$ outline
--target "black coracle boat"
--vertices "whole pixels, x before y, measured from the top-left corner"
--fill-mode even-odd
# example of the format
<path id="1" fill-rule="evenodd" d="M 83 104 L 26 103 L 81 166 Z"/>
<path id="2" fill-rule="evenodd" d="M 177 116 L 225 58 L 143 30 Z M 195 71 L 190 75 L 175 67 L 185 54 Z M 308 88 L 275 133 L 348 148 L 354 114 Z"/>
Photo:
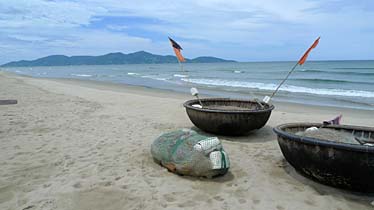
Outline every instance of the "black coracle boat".
<path id="1" fill-rule="evenodd" d="M 225 98 L 206 98 L 200 100 L 196 99 L 185 102 L 184 106 L 190 119 L 195 126 L 207 132 L 223 135 L 233 136 L 244 135 L 253 130 L 262 128 L 268 120 L 274 107 L 274 106 L 266 103 L 248 100 L 233 99 Z M 201 101 L 202 108 L 200 105 Z"/>
<path id="2" fill-rule="evenodd" d="M 373 180 L 374 168 L 374 128 L 357 126 L 343 125 L 328 125 L 308 123 L 294 123 L 292 124 L 284 124 L 274 128 L 274 132 L 278 135 L 278 143 L 285 158 L 297 171 L 306 176 L 324 184 L 355 191 L 366 192 L 374 192 L 374 184 Z M 355 144 L 344 143 L 297 135 L 296 133 L 311 127 L 322 127 L 325 129 L 332 129 L 335 131 L 350 133 L 359 143 Z"/>

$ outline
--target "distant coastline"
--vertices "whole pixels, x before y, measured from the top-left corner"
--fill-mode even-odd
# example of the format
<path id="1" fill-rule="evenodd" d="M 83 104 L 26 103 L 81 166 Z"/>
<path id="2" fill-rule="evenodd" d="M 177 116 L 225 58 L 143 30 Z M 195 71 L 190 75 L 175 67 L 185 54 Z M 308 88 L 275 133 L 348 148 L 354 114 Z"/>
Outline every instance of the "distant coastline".
<path id="1" fill-rule="evenodd" d="M 142 51 L 126 54 L 120 52 L 107 54 L 98 56 L 76 56 L 54 55 L 49 56 L 40 58 L 35 60 L 26 60 L 14 61 L 1 65 L 1 67 L 23 67 L 46 66 L 61 66 L 84 65 L 111 65 L 134 64 L 158 64 L 173 63 L 177 63 L 177 60 L 175 56 L 167 55 L 166 56 L 153 54 L 148 52 Z M 204 56 L 191 59 L 186 58 L 186 63 L 207 63 L 230 62 L 237 62 L 233 60 L 227 60 L 219 58 L 208 56 Z"/>

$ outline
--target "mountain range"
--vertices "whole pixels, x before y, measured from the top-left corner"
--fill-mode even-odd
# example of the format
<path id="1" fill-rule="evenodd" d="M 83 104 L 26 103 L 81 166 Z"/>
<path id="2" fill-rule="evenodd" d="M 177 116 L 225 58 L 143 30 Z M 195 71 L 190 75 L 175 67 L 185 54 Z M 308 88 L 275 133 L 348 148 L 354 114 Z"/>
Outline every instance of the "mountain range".
<path id="1" fill-rule="evenodd" d="M 21 67 L 44 66 L 56 66 L 79 65 L 109 65 L 132 64 L 152 64 L 173 63 L 177 63 L 177 60 L 175 56 L 167 55 L 166 56 L 153 54 L 143 51 L 140 51 L 132 53 L 126 54 L 120 52 L 112 53 L 107 54 L 98 56 L 76 56 L 54 55 L 49 56 L 41 58 L 34 60 L 23 60 L 10 62 L 2 65 L 2 67 Z M 186 59 L 186 63 L 205 63 L 228 62 L 236 62 L 236 61 L 207 56 L 203 56 L 192 59 Z"/>

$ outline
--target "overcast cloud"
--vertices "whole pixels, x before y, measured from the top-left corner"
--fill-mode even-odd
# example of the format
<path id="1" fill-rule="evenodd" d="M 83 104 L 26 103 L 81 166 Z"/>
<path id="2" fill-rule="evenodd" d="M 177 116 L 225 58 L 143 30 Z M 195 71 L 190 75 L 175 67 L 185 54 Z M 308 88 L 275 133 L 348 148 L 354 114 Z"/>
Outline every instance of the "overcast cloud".
<path id="1" fill-rule="evenodd" d="M 173 54 L 166 38 L 170 35 L 182 45 L 185 57 L 193 57 L 208 55 L 244 61 L 296 60 L 317 37 L 321 35 L 321 43 L 309 58 L 319 60 L 350 59 L 374 59 L 374 1 L 370 0 L 347 1 L 343 0 L 278 0 L 224 1 L 218 0 L 200 1 L 163 1 L 146 1 L 140 0 L 127 2 L 110 0 L 20 0 L 14 1 L 0 0 L 0 63 L 24 59 L 33 59 L 53 54 L 78 55 L 97 55 L 113 52 L 122 52 L 127 53 L 142 50 L 157 54 Z"/>

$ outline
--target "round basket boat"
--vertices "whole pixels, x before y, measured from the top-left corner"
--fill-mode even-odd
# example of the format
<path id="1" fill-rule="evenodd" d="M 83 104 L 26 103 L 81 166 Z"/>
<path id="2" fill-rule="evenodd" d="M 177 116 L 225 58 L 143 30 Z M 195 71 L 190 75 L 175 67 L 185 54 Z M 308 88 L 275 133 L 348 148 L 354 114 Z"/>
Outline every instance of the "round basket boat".
<path id="1" fill-rule="evenodd" d="M 300 123 L 296 124 L 284 124 L 274 128 L 274 132 L 278 135 L 278 143 L 285 158 L 297 171 L 306 176 L 324 184 L 355 191 L 366 192 L 374 192 L 374 183 L 373 179 L 374 169 L 374 147 L 369 144 L 364 145 L 358 144 L 352 144 L 342 143 L 307 137 L 300 136 L 295 134 L 297 132 L 313 126 L 321 128 L 322 124 Z M 331 125 L 323 127 L 325 128 L 349 132 L 357 138 L 366 139 L 365 143 L 374 143 L 374 128 L 342 125 Z"/>
<path id="2" fill-rule="evenodd" d="M 183 104 L 190 119 L 195 126 L 207 132 L 224 135 L 233 136 L 244 135 L 255 129 L 260 129 L 265 125 L 269 118 L 274 107 L 273 105 L 270 105 L 263 102 L 256 102 L 248 100 L 242 100 L 223 98 L 209 98 L 201 100 L 203 108 L 194 107 L 193 105 L 200 103 L 197 99 L 188 101 Z M 262 103 L 262 107 L 258 104 L 258 103 Z"/>

